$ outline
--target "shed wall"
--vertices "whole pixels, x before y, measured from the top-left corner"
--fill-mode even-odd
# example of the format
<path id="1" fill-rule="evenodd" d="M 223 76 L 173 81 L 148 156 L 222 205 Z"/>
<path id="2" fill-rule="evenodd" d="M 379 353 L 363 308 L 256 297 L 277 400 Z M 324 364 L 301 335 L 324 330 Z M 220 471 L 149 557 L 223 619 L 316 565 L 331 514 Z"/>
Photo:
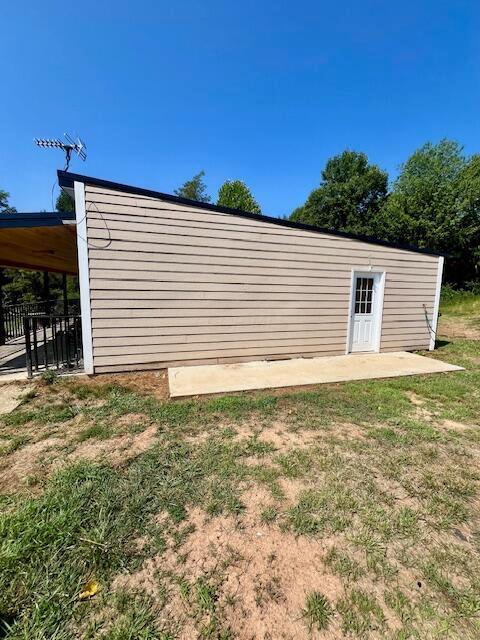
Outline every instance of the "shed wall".
<path id="1" fill-rule="evenodd" d="M 381 351 L 427 349 L 431 337 L 423 306 L 432 322 L 437 276 L 438 257 L 300 229 L 295 229 L 147 197 L 86 185 L 86 217 L 92 324 L 94 372 L 121 371 L 189 364 L 238 362 L 252 360 L 344 354 L 346 348 L 352 268 L 386 270 L 381 345 Z"/>

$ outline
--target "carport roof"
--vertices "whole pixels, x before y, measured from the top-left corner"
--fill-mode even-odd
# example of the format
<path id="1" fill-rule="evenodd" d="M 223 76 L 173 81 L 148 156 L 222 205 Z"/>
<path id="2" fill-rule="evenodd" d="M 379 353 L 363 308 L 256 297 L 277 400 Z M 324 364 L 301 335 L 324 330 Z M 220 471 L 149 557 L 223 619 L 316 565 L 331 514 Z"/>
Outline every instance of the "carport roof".
<path id="1" fill-rule="evenodd" d="M 0 214 L 0 266 L 21 268 L 74 274 L 78 273 L 76 237 L 75 213 L 47 212 L 33 212 L 29 213 L 15 212 L 16 213 Z"/>

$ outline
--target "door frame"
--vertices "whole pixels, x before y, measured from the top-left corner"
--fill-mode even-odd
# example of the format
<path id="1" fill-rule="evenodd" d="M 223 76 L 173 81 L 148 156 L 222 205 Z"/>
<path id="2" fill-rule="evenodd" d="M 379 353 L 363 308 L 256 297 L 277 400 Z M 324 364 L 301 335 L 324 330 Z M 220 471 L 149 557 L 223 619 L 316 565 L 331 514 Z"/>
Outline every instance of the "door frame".
<path id="1" fill-rule="evenodd" d="M 352 353 L 351 349 L 353 338 L 353 322 L 355 295 L 355 282 L 356 276 L 370 277 L 373 275 L 378 278 L 378 290 L 376 298 L 374 302 L 375 311 L 374 328 L 374 337 L 373 341 L 374 349 L 367 353 L 377 353 L 380 351 L 382 327 L 386 270 L 381 268 L 367 267 L 352 267 L 351 272 L 349 301 L 348 312 L 346 345 L 346 354 Z M 363 352 L 354 352 L 358 354 Z"/>

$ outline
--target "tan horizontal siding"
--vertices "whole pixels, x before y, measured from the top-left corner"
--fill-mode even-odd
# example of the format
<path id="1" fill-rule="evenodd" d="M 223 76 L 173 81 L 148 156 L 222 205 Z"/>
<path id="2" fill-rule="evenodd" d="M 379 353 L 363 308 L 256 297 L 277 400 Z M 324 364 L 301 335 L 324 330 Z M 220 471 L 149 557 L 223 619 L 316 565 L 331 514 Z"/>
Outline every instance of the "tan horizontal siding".
<path id="1" fill-rule="evenodd" d="M 218 362 L 220 358 L 230 358 L 230 362 L 237 358 L 264 359 L 285 357 L 285 358 L 298 357 L 313 357 L 325 355 L 338 355 L 344 353 L 344 349 L 334 345 L 325 344 L 320 348 L 314 345 L 303 346 L 299 349 L 292 346 L 270 345 L 263 347 L 257 347 L 243 346 L 239 348 L 226 350 L 219 346 L 213 349 L 192 351 L 182 350 L 180 347 L 173 352 L 166 349 L 162 352 L 149 352 L 144 354 L 136 353 L 129 354 L 109 355 L 104 356 L 100 355 L 95 356 L 96 365 L 101 366 L 128 364 L 162 363 L 161 367 L 170 366 L 169 361 L 179 360 L 186 362 L 194 360 L 213 360 Z"/>
<path id="2" fill-rule="evenodd" d="M 122 332 L 127 332 L 123 335 L 156 335 L 162 333 L 166 330 L 170 333 L 179 332 L 189 333 L 193 332 L 207 333 L 212 331 L 211 327 L 226 328 L 237 331 L 248 331 L 250 327 L 256 328 L 260 325 L 266 325 L 273 329 L 277 330 L 286 326 L 292 330 L 298 328 L 310 329 L 317 328 L 329 328 L 336 325 L 329 316 L 321 317 L 317 314 L 313 317 L 307 315 L 303 316 L 296 315 L 288 316 L 280 315 L 274 316 L 268 315 L 228 316 L 206 317 L 202 316 L 201 324 L 198 323 L 198 316 L 173 317 L 127 318 L 93 318 L 92 325 L 96 330 L 96 335 L 122 335 Z M 407 315 L 407 319 L 399 320 L 403 316 L 399 316 L 394 319 L 388 318 L 383 322 L 383 330 L 396 331 L 412 327 L 417 328 L 423 328 L 427 326 L 425 318 L 421 316 L 411 317 Z"/>
<path id="3" fill-rule="evenodd" d="M 197 364 L 342 354 L 346 349 L 352 267 L 367 270 L 370 266 L 386 270 L 381 350 L 427 348 L 430 337 L 425 312 L 432 318 L 437 271 L 437 257 L 336 236 L 280 226 L 265 221 L 233 216 L 192 206 L 86 185 L 87 225 L 94 367 L 97 372 L 158 368 L 179 364 Z"/>
<path id="4" fill-rule="evenodd" d="M 116 243 L 114 256 L 111 250 L 91 247 L 89 252 L 92 268 L 127 268 L 135 270 L 172 270 L 168 267 L 179 265 L 181 270 L 188 271 L 192 269 L 192 265 L 204 267 L 220 265 L 231 271 L 239 267 L 247 273 L 252 271 L 258 272 L 258 267 L 280 273 L 278 269 L 291 272 L 299 270 L 306 273 L 317 270 L 319 266 L 325 271 L 348 270 L 353 266 L 334 256 L 323 257 L 321 253 L 315 254 L 292 256 L 292 254 L 283 254 L 275 256 L 262 257 L 262 253 L 257 251 L 239 250 L 233 246 L 231 250 L 221 249 L 210 251 L 206 248 L 200 254 L 194 247 L 184 246 L 175 251 L 167 244 L 167 250 L 152 252 L 136 251 L 128 244 L 126 249 L 120 249 L 120 243 Z M 413 266 L 407 261 L 401 264 L 397 260 L 382 259 L 383 267 L 395 266 L 395 272 L 391 273 L 391 277 L 402 277 L 406 275 L 422 277 L 436 277 L 436 267 L 428 262 Z M 361 264 L 355 265 L 368 268 L 369 258 L 358 258 Z M 109 260 L 109 265 L 105 265 L 105 260 Z"/>
<path id="5" fill-rule="evenodd" d="M 307 275 L 297 272 L 293 274 L 275 273 L 264 273 L 256 275 L 231 272 L 213 271 L 206 267 L 199 275 L 198 270 L 185 272 L 181 270 L 148 270 L 144 271 L 125 269 L 125 263 L 122 269 L 98 268 L 90 268 L 90 274 L 92 278 L 102 278 L 127 282 L 187 282 L 206 283 L 210 282 L 219 283 L 272 285 L 276 284 L 302 286 L 338 287 L 349 288 L 351 283 L 351 274 L 343 273 L 336 276 L 331 272 L 319 274 L 318 269 L 315 275 L 309 271 Z M 424 278 L 416 279 L 412 276 L 403 275 L 399 277 L 397 273 L 396 277 L 391 277 L 387 280 L 392 284 L 391 289 L 399 290 L 406 289 L 412 290 L 413 284 L 418 291 L 425 290 L 431 293 L 431 279 Z"/>
<path id="6" fill-rule="evenodd" d="M 242 334 L 242 338 L 246 334 L 250 337 L 254 334 L 265 335 L 259 324 L 239 324 L 235 323 L 225 324 L 207 324 L 199 326 L 198 324 L 182 325 L 175 324 L 170 326 L 140 327 L 111 326 L 105 327 L 96 327 L 96 338 L 101 338 L 139 336 L 161 337 L 169 335 L 180 335 L 189 336 L 206 334 L 211 336 L 214 331 L 217 335 L 230 335 Z M 309 334 L 325 336 L 337 336 L 345 333 L 336 327 L 332 330 L 328 323 L 287 323 L 288 331 L 285 331 L 285 323 L 269 323 L 270 333 L 283 334 L 301 333 L 305 335 Z"/>
<path id="7" fill-rule="evenodd" d="M 133 274 L 137 272 L 164 273 L 172 272 L 179 273 L 196 274 L 200 266 L 203 273 L 246 275 L 257 275 L 260 269 L 263 274 L 279 277 L 284 276 L 293 276 L 307 278 L 319 278 L 318 266 L 307 262 L 293 261 L 286 267 L 286 261 L 274 260 L 245 258 L 236 260 L 228 257 L 216 258 L 205 256 L 199 256 L 160 254 L 155 261 L 141 259 L 143 254 L 134 253 L 138 258 L 132 259 L 132 254 L 128 253 L 120 259 L 94 258 L 90 261 L 91 268 L 106 269 L 110 271 L 128 271 Z M 432 276 L 436 276 L 436 270 L 418 269 L 410 269 L 406 267 L 388 275 L 390 281 L 427 283 L 431 284 Z M 320 263 L 325 277 L 333 277 L 339 270 L 347 276 L 347 271 L 344 262 L 329 262 Z"/>
<path id="8" fill-rule="evenodd" d="M 288 266 L 308 265 L 314 268 L 318 265 L 336 264 L 341 270 L 352 266 L 368 268 L 372 262 L 371 257 L 372 253 L 365 250 L 360 254 L 355 252 L 355 264 L 350 253 L 346 262 L 341 255 L 331 250 L 322 249 L 316 252 L 288 252 L 284 250 L 271 249 L 267 252 L 263 251 L 256 247 L 241 248 L 234 242 L 229 247 L 219 244 L 213 247 L 207 245 L 203 242 L 197 243 L 186 235 L 184 241 L 176 244 L 167 242 L 153 244 L 122 241 L 109 242 L 107 236 L 99 239 L 93 239 L 89 234 L 89 256 L 94 261 L 100 253 L 104 258 L 106 252 L 110 252 L 111 257 L 122 260 L 131 259 L 138 255 L 143 259 L 151 259 L 155 254 L 159 256 L 160 261 L 164 255 L 166 260 L 183 259 L 184 256 L 194 256 L 199 265 L 212 258 L 221 258 L 233 261 L 237 259 L 258 260 L 278 260 Z M 397 259 L 390 254 L 381 257 L 382 267 L 396 270 L 413 269 L 420 273 L 426 272 L 437 273 L 430 262 L 416 262 L 410 259 Z M 378 257 L 376 263 L 381 262 Z M 408 256 L 416 254 L 407 253 Z"/>
<path id="9" fill-rule="evenodd" d="M 359 246 L 341 246 L 337 247 L 331 242 L 320 247 L 311 241 L 302 243 L 285 238 L 269 240 L 239 238 L 234 231 L 212 233 L 212 229 L 201 233 L 194 228 L 189 231 L 184 228 L 183 233 L 172 233 L 167 225 L 163 233 L 160 229 L 156 232 L 143 232 L 127 229 L 123 230 L 100 228 L 92 228 L 89 224 L 87 230 L 90 244 L 92 248 L 111 248 L 112 243 L 131 243 L 130 248 L 139 251 L 156 251 L 161 252 L 165 249 L 175 252 L 178 247 L 184 248 L 189 246 L 194 247 L 199 251 L 205 248 L 220 250 L 247 250 L 259 252 L 280 252 L 303 259 L 305 254 L 313 255 L 316 248 L 324 256 L 346 257 L 351 261 L 356 257 L 369 259 L 374 253 L 377 261 L 384 259 L 393 259 L 395 263 L 428 262 L 428 256 L 406 252 L 398 257 L 393 258 L 392 253 L 379 246 L 358 243 Z M 312 232 L 313 239 L 318 239 L 319 235 Z M 419 255 L 421 259 L 412 259 L 412 255 Z M 339 238 L 340 242 L 348 242 Z"/>
<path id="10" fill-rule="evenodd" d="M 211 364 L 228 364 L 246 362 L 252 361 L 252 356 L 229 356 L 221 356 L 213 358 L 196 358 L 173 360 L 169 359 L 164 361 L 154 360 L 144 363 L 136 362 L 133 364 L 124 363 L 120 364 L 100 365 L 95 368 L 96 373 L 112 373 L 129 371 L 150 370 L 164 369 L 168 367 L 187 366 Z M 303 352 L 293 352 L 288 354 L 270 354 L 266 356 L 254 358 L 268 361 L 283 360 L 289 358 L 301 358 L 306 356 Z M 338 351 L 323 351 L 310 353 L 307 357 L 317 357 L 343 355 L 344 351 L 340 350 Z"/>

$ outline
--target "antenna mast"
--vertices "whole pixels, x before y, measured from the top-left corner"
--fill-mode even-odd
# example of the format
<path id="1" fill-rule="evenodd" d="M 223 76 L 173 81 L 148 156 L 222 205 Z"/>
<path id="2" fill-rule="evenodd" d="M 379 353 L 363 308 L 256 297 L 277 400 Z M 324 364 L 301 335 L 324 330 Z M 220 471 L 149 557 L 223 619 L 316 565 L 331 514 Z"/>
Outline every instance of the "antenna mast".
<path id="1" fill-rule="evenodd" d="M 68 170 L 71 158 L 72 152 L 76 153 L 79 158 L 83 161 L 85 161 L 87 156 L 85 143 L 77 136 L 77 140 L 72 139 L 69 135 L 65 133 L 64 136 L 67 142 L 63 142 L 59 139 L 41 139 L 35 138 L 34 142 L 37 146 L 45 148 L 58 148 L 64 151 L 65 155 L 65 164 L 64 171 Z"/>

